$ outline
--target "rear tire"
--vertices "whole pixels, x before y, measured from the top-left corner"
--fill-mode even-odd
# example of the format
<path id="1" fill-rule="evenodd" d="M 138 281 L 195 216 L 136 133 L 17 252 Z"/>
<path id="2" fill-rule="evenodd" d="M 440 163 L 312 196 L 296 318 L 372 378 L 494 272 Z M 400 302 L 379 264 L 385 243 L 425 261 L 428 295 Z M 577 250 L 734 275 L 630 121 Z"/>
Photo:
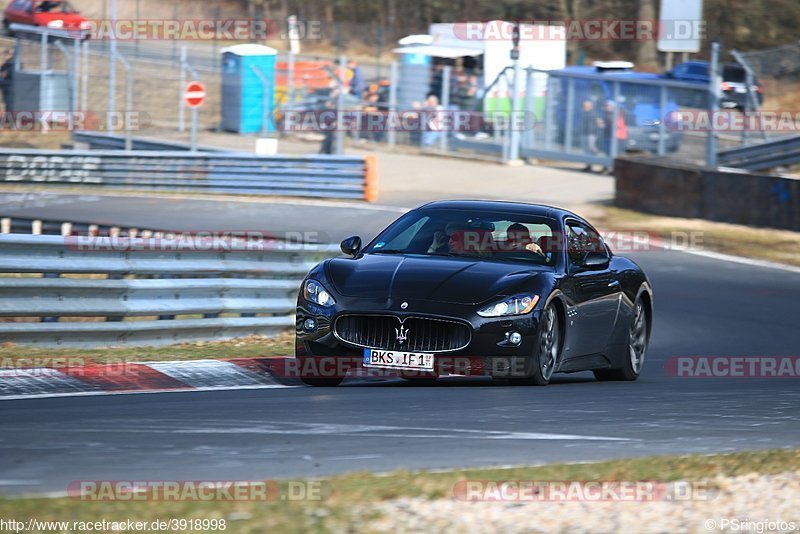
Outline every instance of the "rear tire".
<path id="1" fill-rule="evenodd" d="M 593 371 L 595 378 L 600 381 L 633 381 L 637 380 L 641 372 L 648 343 L 649 317 L 641 298 L 637 298 L 634 307 L 634 312 L 629 328 L 628 343 L 626 349 L 626 356 L 622 368 L 612 369 L 603 369 Z"/>
<path id="2" fill-rule="evenodd" d="M 534 355 L 528 359 L 528 369 L 526 369 L 526 377 L 509 379 L 512 385 L 528 385 L 543 386 L 549 384 L 553 374 L 560 361 L 561 341 L 562 336 L 560 322 L 555 306 L 551 303 L 543 310 L 539 324 L 537 348 Z"/>

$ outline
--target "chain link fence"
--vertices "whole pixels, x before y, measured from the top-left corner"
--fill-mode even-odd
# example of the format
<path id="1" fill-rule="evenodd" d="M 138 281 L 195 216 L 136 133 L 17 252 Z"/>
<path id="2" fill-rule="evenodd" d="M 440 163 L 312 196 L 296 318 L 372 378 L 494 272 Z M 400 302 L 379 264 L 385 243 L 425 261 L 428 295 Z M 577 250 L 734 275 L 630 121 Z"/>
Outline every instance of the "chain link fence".
<path id="1" fill-rule="evenodd" d="M 274 108 L 271 119 L 277 132 L 270 135 L 321 142 L 321 151 L 340 152 L 345 144 L 403 146 L 436 153 L 477 155 L 503 161 L 520 157 L 566 161 L 609 167 L 616 156 L 628 152 L 643 152 L 702 162 L 707 156 L 708 130 L 700 127 L 681 128 L 681 120 L 709 112 L 708 84 L 687 83 L 656 74 L 604 71 L 589 67 L 570 67 L 556 71 L 519 69 L 520 83 L 515 83 L 515 70 L 510 64 L 494 79 L 486 79 L 479 64 L 463 58 L 417 62 L 405 56 L 390 64 L 337 57 L 278 53 L 274 81 Z M 220 131 L 223 120 L 223 67 L 221 59 L 225 41 L 182 42 L 168 41 L 118 42 L 113 86 L 109 84 L 112 50 L 106 41 L 86 41 L 76 44 L 68 40 L 45 43 L 37 37 L 18 40 L 16 62 L 21 73 L 46 73 L 64 93 L 62 100 L 51 99 L 50 106 L 85 112 L 86 130 L 119 131 L 189 141 L 189 117 L 181 97 L 188 80 L 203 82 L 207 93 L 199 114 L 199 131 Z M 777 48 L 740 54 L 764 87 L 763 109 L 797 109 L 800 90 L 800 42 Z M 716 146 L 721 151 L 754 141 L 744 133 L 717 133 Z M 334 124 L 320 120 L 321 113 L 335 111 Z M 312 116 L 315 120 L 297 127 L 297 118 Z M 114 91 L 113 105 L 109 100 L 109 90 Z"/>

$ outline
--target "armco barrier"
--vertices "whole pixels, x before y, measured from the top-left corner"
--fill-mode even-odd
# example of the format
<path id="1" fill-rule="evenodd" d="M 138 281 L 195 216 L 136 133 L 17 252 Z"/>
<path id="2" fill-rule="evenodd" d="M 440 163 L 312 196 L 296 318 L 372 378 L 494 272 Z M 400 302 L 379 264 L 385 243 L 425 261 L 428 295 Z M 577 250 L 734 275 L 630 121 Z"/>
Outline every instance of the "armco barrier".
<path id="1" fill-rule="evenodd" d="M 615 206 L 661 215 L 697 218 L 737 224 L 795 230 L 800 230 L 800 179 L 795 177 L 766 175 L 730 168 L 711 169 L 686 163 L 649 156 L 616 158 L 614 168 L 616 183 Z"/>
<path id="2" fill-rule="evenodd" d="M 251 334 L 269 335 L 294 326 L 294 309 L 300 282 L 310 268 L 322 259 L 337 255 L 339 246 L 265 242 L 259 247 L 247 242 L 231 243 L 216 250 L 199 250 L 196 244 L 177 241 L 167 245 L 162 240 L 159 251 L 149 245 L 159 240 L 132 238 L 36 236 L 8 234 L 0 236 L 0 274 L 0 313 L 0 317 L 13 318 L 15 322 L 0 322 L 0 340 L 46 346 L 83 346 L 141 344 L 153 345 L 198 340 L 221 339 Z M 65 274 L 90 276 L 62 278 Z"/>
<path id="3" fill-rule="evenodd" d="M 74 144 L 79 145 L 85 145 L 87 149 L 96 150 L 125 150 L 126 140 L 125 136 L 86 131 L 74 131 L 71 136 Z M 150 138 L 132 137 L 132 150 L 160 151 L 190 151 L 192 146 L 188 143 Z M 197 147 L 197 151 L 219 153 L 231 152 L 221 148 L 201 145 Z"/>
<path id="4" fill-rule="evenodd" d="M 189 191 L 230 194 L 267 195 L 375 200 L 377 196 L 376 156 L 342 156 L 320 155 L 298 156 L 262 156 L 234 153 L 197 153 L 154 151 L 60 151 L 0 149 L 0 184 L 29 186 L 33 185 L 58 187 L 62 186 L 136 190 Z"/>

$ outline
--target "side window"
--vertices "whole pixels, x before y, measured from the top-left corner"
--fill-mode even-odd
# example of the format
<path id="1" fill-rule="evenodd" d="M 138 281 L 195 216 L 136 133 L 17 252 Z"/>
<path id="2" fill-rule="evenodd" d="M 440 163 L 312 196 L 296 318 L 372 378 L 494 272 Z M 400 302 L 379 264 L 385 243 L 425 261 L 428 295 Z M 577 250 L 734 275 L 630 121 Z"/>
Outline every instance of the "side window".
<path id="1" fill-rule="evenodd" d="M 593 230 L 578 223 L 567 223 L 567 237 L 568 257 L 570 262 L 573 266 L 577 266 L 581 265 L 585 254 L 589 252 L 598 252 L 607 256 L 608 253 L 601 237 Z"/>

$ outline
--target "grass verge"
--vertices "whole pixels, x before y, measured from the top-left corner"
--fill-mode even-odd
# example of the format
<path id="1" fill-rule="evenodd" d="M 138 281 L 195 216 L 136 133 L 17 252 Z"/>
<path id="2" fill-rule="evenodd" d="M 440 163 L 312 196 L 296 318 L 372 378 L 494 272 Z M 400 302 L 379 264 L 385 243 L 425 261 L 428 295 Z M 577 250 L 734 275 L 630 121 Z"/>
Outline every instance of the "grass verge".
<path id="1" fill-rule="evenodd" d="M 600 229 L 607 231 L 657 232 L 667 241 L 674 237 L 671 241 L 677 245 L 690 244 L 694 240 L 694 245 L 702 249 L 741 257 L 768 261 L 796 266 L 800 266 L 800 232 L 763 228 L 756 228 L 740 225 L 715 222 L 705 220 L 658 216 L 610 206 L 592 206 L 580 211 Z"/>
<path id="2" fill-rule="evenodd" d="M 374 513 L 369 510 L 369 504 L 400 497 L 415 496 L 429 499 L 452 498 L 454 483 L 467 480 L 559 480 L 563 481 L 618 480 L 681 480 L 694 481 L 723 476 L 745 475 L 750 473 L 771 474 L 800 470 L 800 449 L 787 450 L 772 450 L 713 455 L 670 456 L 617 460 L 588 464 L 567 464 L 499 469 L 470 469 L 436 473 L 399 471 L 384 475 L 355 473 L 332 477 L 321 482 L 324 498 L 317 500 L 274 499 L 270 501 L 206 502 L 125 502 L 119 501 L 89 502 L 67 497 L 55 498 L 0 498 L 0 517 L 22 520 L 29 518 L 50 521 L 121 521 L 130 518 L 137 521 L 175 518 L 226 519 L 228 532 L 257 533 L 278 529 L 282 532 L 302 532 L 355 531 Z M 279 486 L 284 497 L 289 481 L 280 481 Z"/>
<path id="3" fill-rule="evenodd" d="M 294 332 L 288 332 L 275 337 L 252 336 L 226 341 L 184 343 L 164 346 L 120 347 L 109 347 L 89 349 L 57 349 L 33 347 L 6 343 L 0 344 L 0 360 L 22 358 L 62 358 L 79 357 L 95 363 L 106 363 L 140 361 L 162 361 L 260 357 L 294 356 Z"/>

